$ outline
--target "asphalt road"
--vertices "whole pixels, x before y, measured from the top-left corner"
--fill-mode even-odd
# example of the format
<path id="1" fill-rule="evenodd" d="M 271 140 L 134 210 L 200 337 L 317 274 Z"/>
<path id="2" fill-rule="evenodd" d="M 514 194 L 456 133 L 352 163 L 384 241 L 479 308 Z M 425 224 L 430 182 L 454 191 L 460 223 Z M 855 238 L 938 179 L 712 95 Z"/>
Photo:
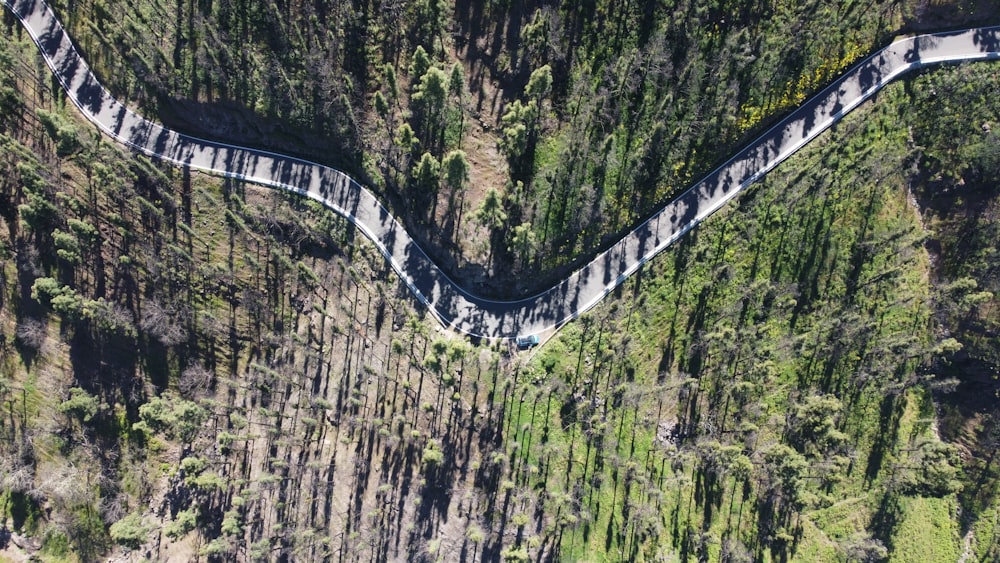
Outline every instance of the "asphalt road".
<path id="1" fill-rule="evenodd" d="M 294 192 L 313 199 L 352 221 L 379 249 L 413 293 L 444 326 L 470 335 L 489 338 L 509 338 L 554 329 L 586 312 L 643 265 L 739 193 L 897 77 L 916 69 L 940 63 L 1000 58 L 1000 26 L 918 36 L 900 40 L 866 58 L 613 245 L 570 276 L 540 294 L 516 301 L 493 301 L 470 294 L 440 270 L 377 198 L 345 173 L 328 167 L 279 154 L 199 139 L 161 127 L 129 110 L 101 86 L 48 6 L 42 0 L 3 0 L 25 27 L 69 97 L 89 120 L 111 137 L 137 151 L 190 168 Z"/>

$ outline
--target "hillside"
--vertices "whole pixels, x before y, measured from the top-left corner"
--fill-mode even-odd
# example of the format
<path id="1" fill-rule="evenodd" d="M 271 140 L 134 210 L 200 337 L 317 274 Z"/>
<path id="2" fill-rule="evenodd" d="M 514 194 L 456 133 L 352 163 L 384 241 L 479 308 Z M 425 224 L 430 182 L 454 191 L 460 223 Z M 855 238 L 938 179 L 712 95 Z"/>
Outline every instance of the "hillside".
<path id="1" fill-rule="evenodd" d="M 997 369 L 996 171 L 1000 169 L 998 74 L 991 63 L 940 69 L 892 86 L 642 270 L 609 300 L 532 353 L 467 341 L 439 330 L 373 247 L 344 221 L 302 199 L 153 163 L 108 144 L 68 106 L 30 44 L 9 20 L 0 42 L 0 366 L 0 528 L 0 559 L 117 560 L 725 560 L 993 560 L 1000 556 L 995 466 Z"/>
<path id="2" fill-rule="evenodd" d="M 943 26 L 998 17 L 990 7 L 940 2 L 678 2 L 551 2 L 397 2 L 277 3 L 84 0 L 53 5 L 103 82 L 118 95 L 179 130 L 289 152 L 337 166 L 375 186 L 440 263 L 477 290 L 508 297 L 544 287 L 644 217 L 861 56 L 926 20 Z M 476 213 L 488 195 L 501 202 L 504 220 L 494 223 Z"/>

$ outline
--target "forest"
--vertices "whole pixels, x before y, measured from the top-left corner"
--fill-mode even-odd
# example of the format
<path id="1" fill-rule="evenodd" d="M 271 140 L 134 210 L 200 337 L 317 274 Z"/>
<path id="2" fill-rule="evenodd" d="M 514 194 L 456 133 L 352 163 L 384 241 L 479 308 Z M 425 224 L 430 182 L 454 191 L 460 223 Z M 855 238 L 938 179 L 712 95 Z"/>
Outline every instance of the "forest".
<path id="1" fill-rule="evenodd" d="M 16 21 L 4 11 L 0 62 L 0 560 L 419 561 L 991 561 L 1000 558 L 998 479 L 998 261 L 1000 141 L 1000 66 L 986 62 L 935 69 L 894 84 L 649 264 L 596 308 L 527 353 L 506 342 L 470 341 L 441 328 L 408 292 L 376 249 L 347 222 L 303 198 L 170 167 L 113 145 L 74 111 Z M 517 1 L 297 3 L 137 2 L 126 10 L 105 0 L 60 7 L 61 17 L 106 84 L 145 113 L 178 128 L 320 159 L 366 179 L 470 286 L 498 293 L 530 290 L 510 278 L 544 282 L 585 258 L 856 59 L 901 30 L 948 15 L 947 4 L 626 2 L 620 11 L 601 1 L 552 5 Z M 787 25 L 799 26 L 802 45 L 788 46 Z"/>
<path id="2" fill-rule="evenodd" d="M 651 0 L 564 2 L 511 0 L 469 2 L 377 0 L 323 3 L 289 1 L 269 4 L 227 0 L 183 2 L 82 0 L 53 6 L 104 83 L 120 97 L 177 129 L 291 153 L 342 168 L 380 191 L 441 264 L 482 291 L 504 298 L 543 288 L 605 246 L 859 58 L 936 12 L 927 2 L 785 1 L 740 2 L 689 0 L 666 2 Z M 936 7 L 957 23 L 976 16 L 946 5 Z"/>

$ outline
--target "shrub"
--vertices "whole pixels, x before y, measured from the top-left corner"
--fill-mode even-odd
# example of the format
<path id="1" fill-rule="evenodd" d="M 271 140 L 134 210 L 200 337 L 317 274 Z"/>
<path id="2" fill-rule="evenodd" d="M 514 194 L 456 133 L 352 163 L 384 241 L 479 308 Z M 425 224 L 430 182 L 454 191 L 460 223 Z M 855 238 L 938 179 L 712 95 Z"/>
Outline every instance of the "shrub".
<path id="1" fill-rule="evenodd" d="M 74 387 L 70 389 L 70 397 L 58 406 L 58 410 L 62 413 L 77 417 L 83 422 L 88 422 L 97 414 L 99 407 L 99 401 L 82 389 Z"/>
<path id="2" fill-rule="evenodd" d="M 144 524 L 142 516 L 137 513 L 132 513 L 111 525 L 109 533 L 113 541 L 123 546 L 135 549 L 141 546 L 144 542 L 150 530 L 150 528 Z"/>
<path id="3" fill-rule="evenodd" d="M 176 517 L 164 527 L 164 532 L 170 539 L 176 539 L 185 535 L 196 527 L 197 519 L 196 509 L 192 508 L 177 513 Z"/>

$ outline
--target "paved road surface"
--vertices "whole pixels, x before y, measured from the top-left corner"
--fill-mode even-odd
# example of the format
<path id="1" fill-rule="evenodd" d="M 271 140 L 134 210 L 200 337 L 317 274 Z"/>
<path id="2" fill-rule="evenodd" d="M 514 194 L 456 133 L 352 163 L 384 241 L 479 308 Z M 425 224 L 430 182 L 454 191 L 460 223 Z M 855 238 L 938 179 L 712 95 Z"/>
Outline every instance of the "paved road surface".
<path id="1" fill-rule="evenodd" d="M 547 291 L 519 301 L 500 302 L 471 295 L 441 271 L 374 195 L 341 171 L 287 156 L 198 139 L 156 125 L 128 109 L 101 86 L 48 6 L 41 0 L 3 0 L 19 19 L 35 41 L 49 66 L 84 115 L 110 136 L 133 149 L 189 168 L 287 190 L 312 198 L 351 220 L 379 249 L 415 295 L 443 325 L 474 336 L 505 338 L 541 332 L 561 325 L 591 308 L 635 271 L 732 198 L 897 77 L 912 70 L 939 63 L 1000 58 L 1000 26 L 904 38 L 871 55 L 781 121 L 596 258 Z"/>

